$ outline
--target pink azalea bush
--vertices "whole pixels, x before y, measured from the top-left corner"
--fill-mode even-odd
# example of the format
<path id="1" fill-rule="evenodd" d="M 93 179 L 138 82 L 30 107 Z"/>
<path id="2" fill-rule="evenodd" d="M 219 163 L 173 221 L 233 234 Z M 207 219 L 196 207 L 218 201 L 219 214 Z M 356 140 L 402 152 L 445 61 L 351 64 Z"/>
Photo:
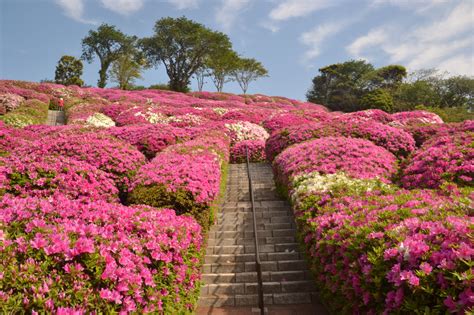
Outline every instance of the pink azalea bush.
<path id="1" fill-rule="evenodd" d="M 390 114 L 385 112 L 385 111 L 377 109 L 370 109 L 366 110 L 360 111 L 344 114 L 345 117 L 348 117 L 356 119 L 367 120 L 372 120 L 381 123 L 386 124 L 391 122 L 395 119 Z"/>
<path id="2" fill-rule="evenodd" d="M 80 199 L 85 201 L 94 200 L 99 200 L 118 201 L 118 191 L 113 181 L 108 174 L 87 163 L 66 157 L 37 154 L 20 155 L 12 154 L 6 157 L 0 158 L 0 196 L 7 194 L 24 197 L 31 196 L 42 197 L 46 198 L 54 194 L 60 194 L 71 199 Z"/>
<path id="3" fill-rule="evenodd" d="M 0 201 L 0 301 L 3 311 L 10 313 L 32 312 L 61 314 L 130 313 L 176 314 L 192 311 L 199 285 L 199 254 L 202 243 L 201 228 L 191 217 L 177 216 L 173 210 L 138 206 L 128 207 L 103 201 L 87 203 L 70 200 L 61 195 L 46 200 L 33 197 L 19 198 L 4 196 Z"/>
<path id="4" fill-rule="evenodd" d="M 230 153 L 231 159 L 231 163 L 245 163 L 247 159 L 247 148 L 248 152 L 249 162 L 263 162 L 266 160 L 265 151 L 265 141 L 261 140 L 245 140 L 237 143 L 232 147 Z"/>
<path id="5" fill-rule="evenodd" d="M 318 123 L 316 122 L 298 126 L 299 125 L 284 128 L 272 134 L 268 140 L 266 146 L 266 151 L 267 157 L 271 160 L 286 148 L 293 144 L 302 142 L 311 139 L 320 138 L 330 136 L 340 136 L 367 139 L 393 153 L 398 157 L 405 157 L 415 149 L 415 142 L 412 136 L 408 133 L 400 129 L 369 120 L 353 120 L 345 118 L 337 118 L 329 121 Z"/>
<path id="6" fill-rule="evenodd" d="M 425 309 L 435 309 L 445 312 L 462 314 L 474 306 L 474 293 L 472 289 L 472 260 L 474 256 L 474 247 L 469 235 L 472 231 L 474 219 L 468 215 L 469 201 L 462 198 L 450 198 L 432 191 L 400 191 L 386 195 L 374 193 L 355 195 L 342 194 L 338 197 L 324 198 L 324 194 L 297 220 L 311 259 L 311 268 L 315 273 L 317 282 L 328 302 L 330 301 L 336 313 L 390 314 L 395 313 L 412 314 Z"/>
<path id="7" fill-rule="evenodd" d="M 129 204 L 144 204 L 157 207 L 169 207 L 175 209 L 178 214 L 190 214 L 200 223 L 206 233 L 213 220 L 213 213 L 211 208 L 219 196 L 222 176 L 227 164 L 218 153 L 220 147 L 224 149 L 225 144 L 211 138 L 206 140 L 202 139 L 183 143 L 168 147 L 165 151 L 158 153 L 154 159 L 140 169 L 132 182 L 128 199 Z M 228 141 L 225 156 L 228 158 Z"/>
<path id="8" fill-rule="evenodd" d="M 95 167 L 109 174 L 114 180 L 121 191 L 126 191 L 130 181 L 139 167 L 145 163 L 146 159 L 139 151 L 123 142 L 109 137 L 102 136 L 99 134 L 87 133 L 71 134 L 57 134 L 47 137 L 42 138 L 18 149 L 18 154 L 25 155 L 36 154 L 34 155 L 49 154 L 54 154 L 71 157 L 73 159 L 86 162 Z"/>
<path id="9" fill-rule="evenodd" d="M 286 127 L 304 125 L 313 121 L 301 115 L 298 115 L 294 113 L 281 113 L 283 114 L 278 114 L 274 116 L 263 121 L 262 126 L 271 134 L 276 131 L 282 128 Z"/>
<path id="10" fill-rule="evenodd" d="M 339 172 L 343 172 L 352 177 L 364 179 L 378 178 L 385 182 L 389 182 L 396 170 L 396 160 L 395 156 L 383 148 L 377 146 L 368 140 L 342 137 L 327 137 L 319 139 L 313 140 L 294 145 L 282 152 L 273 162 L 273 166 L 277 182 L 285 187 L 289 184 L 292 177 L 298 175 L 315 171 L 325 174 L 329 174 Z"/>
<path id="11" fill-rule="evenodd" d="M 404 187 L 409 188 L 417 188 L 421 187 L 432 188 L 436 188 L 444 181 L 454 182 L 461 185 L 473 186 L 474 172 L 474 132 L 459 132 L 451 135 L 441 136 L 433 139 L 425 143 L 411 158 L 403 170 L 401 181 Z"/>

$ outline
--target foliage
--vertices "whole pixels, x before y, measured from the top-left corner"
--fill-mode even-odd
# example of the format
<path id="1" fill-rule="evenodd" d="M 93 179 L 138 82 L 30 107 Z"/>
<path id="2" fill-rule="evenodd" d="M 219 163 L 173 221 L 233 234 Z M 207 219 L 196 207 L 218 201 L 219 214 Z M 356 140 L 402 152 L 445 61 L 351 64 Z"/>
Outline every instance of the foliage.
<path id="1" fill-rule="evenodd" d="M 127 90 L 133 86 L 136 79 L 142 79 L 141 73 L 145 65 L 145 60 L 134 60 L 134 56 L 130 54 L 123 54 L 117 59 L 112 63 L 112 67 L 110 69 L 110 78 L 112 82 L 116 82 L 120 89 Z"/>
<path id="2" fill-rule="evenodd" d="M 387 90 L 381 89 L 377 89 L 367 93 L 361 98 L 360 103 L 361 108 L 380 109 L 387 112 L 391 112 L 393 108 L 393 99 L 391 95 Z"/>
<path id="3" fill-rule="evenodd" d="M 265 153 L 265 140 L 244 140 L 237 143 L 231 148 L 230 155 L 231 159 L 231 163 L 246 163 L 247 159 L 247 149 L 248 151 L 249 162 L 253 163 L 260 162 L 265 162 L 266 158 Z"/>
<path id="4" fill-rule="evenodd" d="M 231 49 L 226 50 L 220 50 L 216 52 L 209 56 L 205 64 L 207 69 L 208 77 L 210 77 L 215 85 L 218 92 L 222 92 L 224 84 L 234 79 L 230 76 L 235 70 L 239 63 L 239 56 Z M 197 76 L 200 73 L 196 73 Z"/>
<path id="5" fill-rule="evenodd" d="M 104 23 L 99 26 L 97 30 L 90 30 L 87 36 L 82 39 L 82 59 L 90 63 L 93 61 L 96 55 L 100 62 L 98 86 L 102 88 L 106 85 L 108 76 L 106 75 L 111 64 L 118 59 L 125 53 L 129 53 L 133 48 L 136 38 L 125 35 L 115 27 Z"/>
<path id="6" fill-rule="evenodd" d="M 83 65 L 81 61 L 72 56 L 65 55 L 61 57 L 56 68 L 55 75 L 55 83 L 59 84 L 68 85 L 73 85 L 82 86 L 84 83 L 81 78 L 83 71 Z"/>
<path id="7" fill-rule="evenodd" d="M 154 28 L 155 34 L 151 37 L 142 39 L 141 44 L 142 48 L 150 63 L 156 65 L 162 62 L 170 79 L 169 85 L 172 91 L 185 91 L 188 85 L 191 77 L 205 62 L 207 57 L 213 55 L 217 52 L 230 49 L 231 45 L 229 38 L 224 34 L 219 32 L 213 31 L 200 24 L 183 17 L 177 18 L 173 18 L 167 17 L 157 21 Z"/>
<path id="8" fill-rule="evenodd" d="M 250 82 L 254 81 L 261 77 L 268 77 L 268 72 L 260 62 L 252 58 L 240 58 L 237 63 L 236 67 L 231 71 L 233 77 L 235 81 L 237 81 L 242 90 L 245 95 L 247 91 L 250 83 Z"/>
<path id="9" fill-rule="evenodd" d="M 442 107 L 444 108 L 438 107 L 428 107 L 423 105 L 414 107 L 418 110 L 423 110 L 431 112 L 436 114 L 440 116 L 444 122 L 448 123 L 455 122 L 460 122 L 468 120 L 474 120 L 474 112 L 467 107 Z"/>

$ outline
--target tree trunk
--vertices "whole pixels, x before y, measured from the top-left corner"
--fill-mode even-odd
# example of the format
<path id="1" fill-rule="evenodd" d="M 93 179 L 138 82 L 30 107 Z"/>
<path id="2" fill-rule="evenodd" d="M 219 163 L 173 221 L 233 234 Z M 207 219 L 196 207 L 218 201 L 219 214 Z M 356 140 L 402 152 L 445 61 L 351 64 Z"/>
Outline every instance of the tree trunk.
<path id="1" fill-rule="evenodd" d="M 100 68 L 99 73 L 98 87 L 100 88 L 104 88 L 106 86 L 107 76 L 107 68 L 105 66 L 101 66 L 101 70 Z"/>

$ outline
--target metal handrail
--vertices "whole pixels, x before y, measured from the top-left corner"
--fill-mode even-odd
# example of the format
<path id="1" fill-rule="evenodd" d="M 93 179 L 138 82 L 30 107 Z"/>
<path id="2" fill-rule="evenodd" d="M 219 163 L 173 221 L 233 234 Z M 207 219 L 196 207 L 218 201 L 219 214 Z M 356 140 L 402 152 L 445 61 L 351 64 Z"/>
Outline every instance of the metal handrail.
<path id="1" fill-rule="evenodd" d="M 258 302 L 260 310 L 260 315 L 264 315 L 264 302 L 263 293 L 262 274 L 260 258 L 259 251 L 258 238 L 256 218 L 255 209 L 254 203 L 255 203 L 254 199 L 252 179 L 250 168 L 249 160 L 248 147 L 246 147 L 246 159 L 247 169 L 249 184 L 249 189 L 251 205 L 253 217 L 253 225 L 255 245 L 255 259 L 257 275 L 258 287 Z"/>

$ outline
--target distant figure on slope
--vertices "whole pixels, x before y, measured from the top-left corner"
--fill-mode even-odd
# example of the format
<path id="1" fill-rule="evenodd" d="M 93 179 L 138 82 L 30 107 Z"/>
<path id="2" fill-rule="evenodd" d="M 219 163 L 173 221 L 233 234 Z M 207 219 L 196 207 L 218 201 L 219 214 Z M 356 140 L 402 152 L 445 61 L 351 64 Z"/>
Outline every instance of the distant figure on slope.
<path id="1" fill-rule="evenodd" d="M 62 97 L 59 99 L 59 103 L 58 101 L 59 110 L 62 111 L 63 111 L 64 103 L 64 101 Z"/>

